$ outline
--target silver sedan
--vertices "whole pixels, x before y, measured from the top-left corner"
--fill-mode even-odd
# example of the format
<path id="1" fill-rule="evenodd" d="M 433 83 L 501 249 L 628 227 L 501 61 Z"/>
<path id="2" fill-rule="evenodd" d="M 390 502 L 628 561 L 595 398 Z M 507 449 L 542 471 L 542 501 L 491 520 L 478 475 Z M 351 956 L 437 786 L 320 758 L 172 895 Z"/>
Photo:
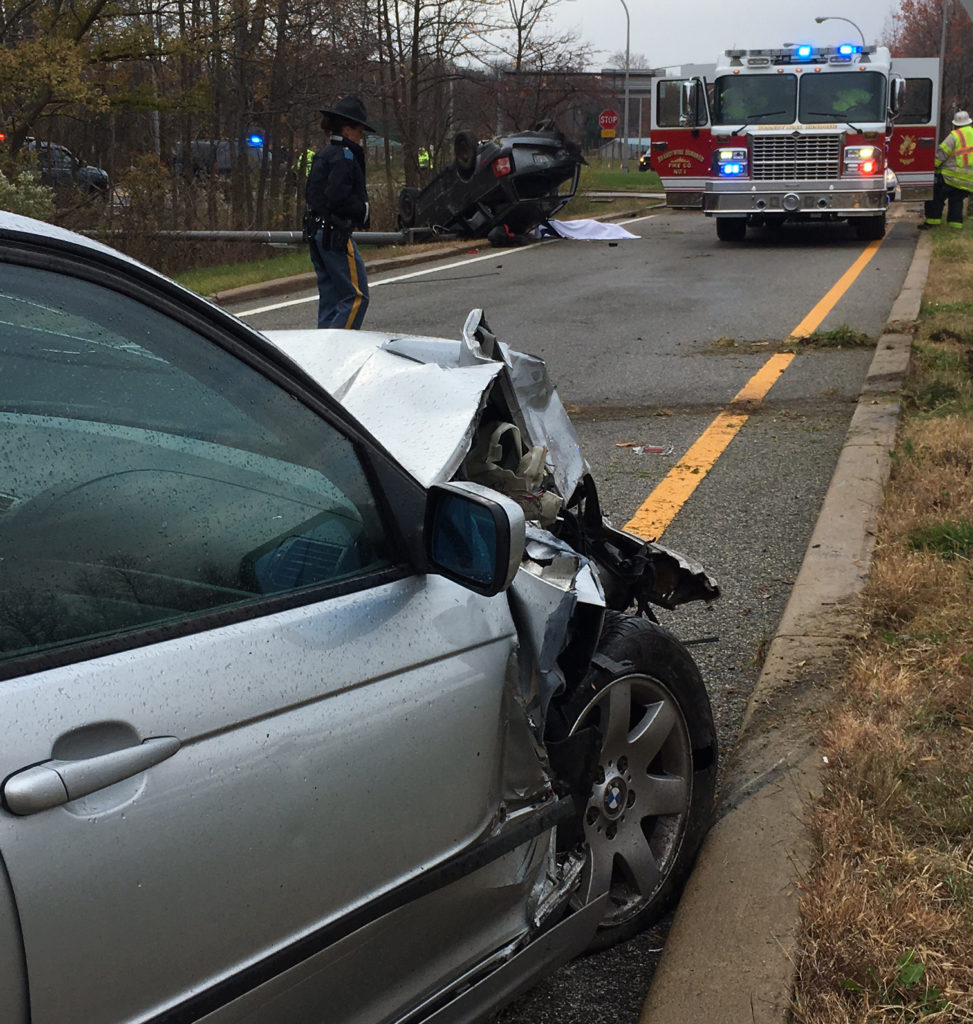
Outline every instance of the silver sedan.
<path id="1" fill-rule="evenodd" d="M 456 340 L 320 331 L 264 336 L 145 267 L 97 243 L 44 224 L 0 212 L 0 987 L 4 1024 L 445 1022 L 479 1020 L 555 964 L 587 948 L 625 939 L 657 917 L 679 892 L 708 823 L 716 769 L 716 740 L 706 691 L 687 649 L 655 623 L 651 608 L 718 596 L 716 582 L 687 558 L 609 527 L 572 429 L 540 362 L 502 345 L 475 311 Z"/>

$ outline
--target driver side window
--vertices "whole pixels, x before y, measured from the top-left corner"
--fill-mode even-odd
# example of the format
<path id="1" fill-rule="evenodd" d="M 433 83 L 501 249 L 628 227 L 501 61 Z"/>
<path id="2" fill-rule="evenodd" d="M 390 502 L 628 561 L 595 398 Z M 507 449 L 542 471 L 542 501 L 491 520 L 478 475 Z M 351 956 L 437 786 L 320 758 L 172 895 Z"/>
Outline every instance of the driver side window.
<path id="1" fill-rule="evenodd" d="M 5 265 L 0 293 L 0 437 L 0 567 L 0 659 L 194 617 L 230 606 L 261 602 L 267 596 L 329 585 L 364 586 L 370 574 L 392 564 L 391 545 L 354 445 L 337 430 L 249 366 L 196 331 L 133 298 L 87 280 L 36 267 Z"/>

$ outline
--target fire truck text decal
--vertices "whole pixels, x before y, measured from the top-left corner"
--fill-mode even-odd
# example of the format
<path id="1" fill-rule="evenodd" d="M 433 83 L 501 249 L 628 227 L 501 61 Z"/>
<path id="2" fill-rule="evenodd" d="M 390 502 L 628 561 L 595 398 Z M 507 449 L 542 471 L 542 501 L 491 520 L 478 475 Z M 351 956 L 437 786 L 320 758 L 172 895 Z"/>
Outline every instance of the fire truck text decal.
<path id="1" fill-rule="evenodd" d="M 659 163 L 665 163 L 667 172 L 674 174 L 685 174 L 693 168 L 693 160 L 701 164 L 705 159 L 704 155 L 696 151 L 685 149 L 679 149 L 666 152 L 656 158 Z"/>

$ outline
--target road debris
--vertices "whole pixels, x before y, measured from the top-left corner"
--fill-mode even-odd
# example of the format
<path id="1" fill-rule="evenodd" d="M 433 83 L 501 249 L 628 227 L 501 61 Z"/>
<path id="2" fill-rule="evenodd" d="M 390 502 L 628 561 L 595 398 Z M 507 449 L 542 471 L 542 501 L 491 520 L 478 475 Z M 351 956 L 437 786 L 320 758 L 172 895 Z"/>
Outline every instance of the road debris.
<path id="1" fill-rule="evenodd" d="M 634 442 L 619 442 L 615 446 L 621 448 L 630 448 L 634 454 L 656 454 L 664 456 L 672 455 L 674 451 L 674 445 L 670 444 L 666 445 L 645 445 Z"/>

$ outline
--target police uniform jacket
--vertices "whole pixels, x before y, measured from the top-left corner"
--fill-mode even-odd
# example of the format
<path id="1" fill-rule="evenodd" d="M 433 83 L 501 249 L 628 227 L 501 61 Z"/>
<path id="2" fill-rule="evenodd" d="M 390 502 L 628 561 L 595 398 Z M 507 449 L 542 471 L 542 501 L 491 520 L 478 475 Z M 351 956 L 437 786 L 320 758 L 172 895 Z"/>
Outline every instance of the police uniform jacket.
<path id="1" fill-rule="evenodd" d="M 365 159 L 362 147 L 340 135 L 333 135 L 328 144 L 314 154 L 306 184 L 306 204 L 310 213 L 321 221 L 330 222 L 332 217 L 351 224 L 354 229 L 360 229 L 368 226 L 368 203 L 365 179 Z"/>

